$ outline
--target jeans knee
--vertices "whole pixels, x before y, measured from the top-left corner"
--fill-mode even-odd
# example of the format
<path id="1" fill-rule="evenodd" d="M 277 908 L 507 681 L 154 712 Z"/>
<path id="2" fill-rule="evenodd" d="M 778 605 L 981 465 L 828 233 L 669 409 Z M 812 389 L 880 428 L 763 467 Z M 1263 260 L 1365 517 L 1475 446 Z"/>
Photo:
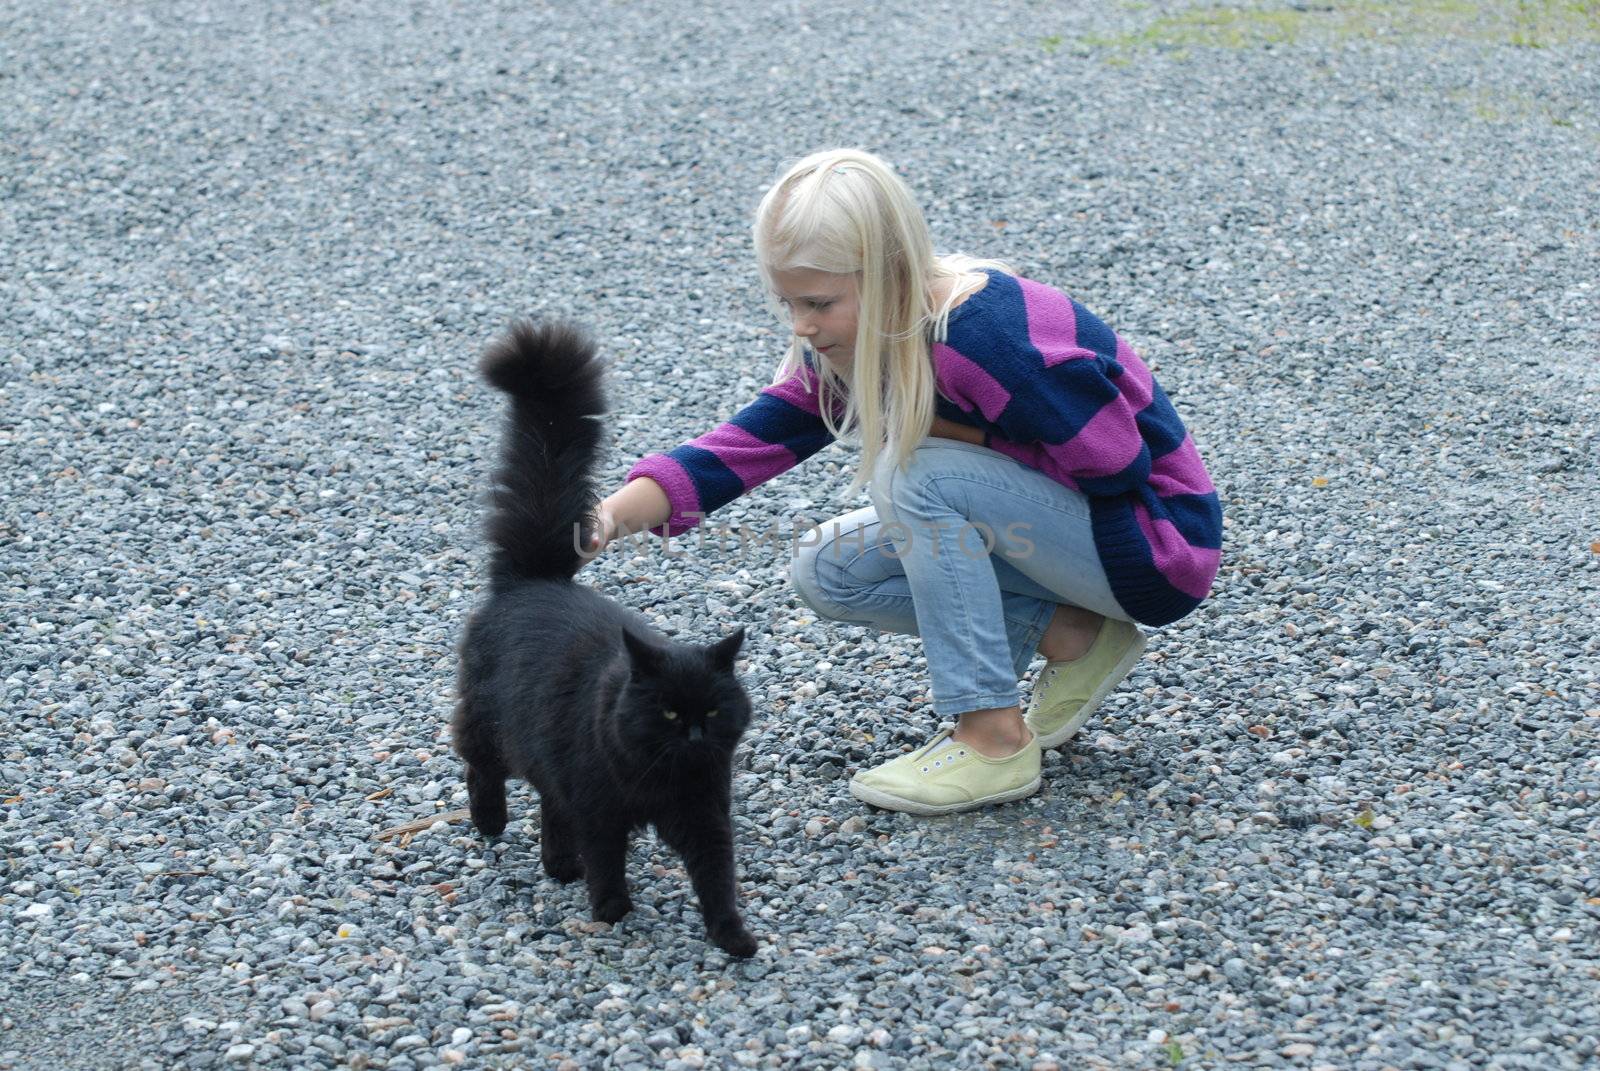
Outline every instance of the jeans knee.
<path id="1" fill-rule="evenodd" d="M 802 601 L 821 618 L 839 621 L 846 620 L 846 610 L 825 585 L 820 573 L 821 557 L 819 546 L 801 547 L 790 561 L 790 579 L 795 591 Z"/>

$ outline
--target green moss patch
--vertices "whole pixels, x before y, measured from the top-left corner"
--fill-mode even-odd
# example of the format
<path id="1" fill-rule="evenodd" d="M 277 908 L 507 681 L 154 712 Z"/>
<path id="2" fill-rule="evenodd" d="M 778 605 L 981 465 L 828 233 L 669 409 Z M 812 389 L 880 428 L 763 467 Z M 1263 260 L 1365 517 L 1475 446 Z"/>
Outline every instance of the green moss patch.
<path id="1" fill-rule="evenodd" d="M 1143 30 L 1121 35 L 1083 38 L 1085 45 L 1117 52 L 1152 48 L 1178 52 L 1198 48 L 1235 50 L 1306 41 L 1391 40 L 1397 43 L 1424 40 L 1468 40 L 1528 47 L 1545 47 L 1600 41 L 1600 0 L 1516 0 L 1512 2 L 1471 3 L 1464 0 L 1407 0 L 1395 3 L 1329 1 L 1282 8 L 1206 7 L 1160 18 Z"/>

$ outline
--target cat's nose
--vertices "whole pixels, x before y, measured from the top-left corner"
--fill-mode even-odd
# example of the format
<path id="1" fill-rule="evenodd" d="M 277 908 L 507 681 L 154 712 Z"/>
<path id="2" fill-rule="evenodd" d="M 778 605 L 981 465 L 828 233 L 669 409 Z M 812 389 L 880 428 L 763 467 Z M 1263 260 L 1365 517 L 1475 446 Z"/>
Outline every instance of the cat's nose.
<path id="1" fill-rule="evenodd" d="M 691 741 L 700 741 L 703 737 L 703 729 L 701 725 L 697 724 L 692 724 L 688 730 L 688 736 Z"/>

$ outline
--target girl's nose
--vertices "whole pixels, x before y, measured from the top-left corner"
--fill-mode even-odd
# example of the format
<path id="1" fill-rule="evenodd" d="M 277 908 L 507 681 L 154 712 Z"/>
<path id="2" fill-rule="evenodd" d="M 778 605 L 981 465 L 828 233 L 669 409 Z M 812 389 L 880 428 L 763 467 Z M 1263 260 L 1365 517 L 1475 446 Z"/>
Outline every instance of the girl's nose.
<path id="1" fill-rule="evenodd" d="M 809 317 L 801 316 L 796 316 L 793 321 L 793 329 L 796 334 L 803 338 L 808 338 L 815 334 L 817 330 L 815 324 Z"/>

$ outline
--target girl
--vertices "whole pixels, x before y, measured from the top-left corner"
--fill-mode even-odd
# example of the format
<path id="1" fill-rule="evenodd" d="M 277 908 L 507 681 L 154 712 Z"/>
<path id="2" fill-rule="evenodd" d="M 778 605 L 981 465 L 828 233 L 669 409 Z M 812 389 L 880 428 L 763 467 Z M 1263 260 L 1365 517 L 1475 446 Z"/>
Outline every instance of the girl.
<path id="1" fill-rule="evenodd" d="M 1145 642 L 1134 622 L 1160 626 L 1184 616 L 1207 595 L 1219 564 L 1221 518 L 1218 498 L 1191 438 L 1141 358 L 1105 325 L 1064 293 L 1016 275 L 1002 263 L 934 254 L 926 224 L 906 185 L 876 155 L 831 149 L 800 160 L 762 199 L 753 228 L 762 279 L 792 326 L 794 340 L 773 384 L 728 422 L 669 453 L 646 456 L 599 508 L 593 552 L 622 531 L 686 532 L 701 517 L 807 458 L 839 435 L 859 438 L 862 458 L 850 491 L 867 484 L 873 505 L 824 524 L 822 539 L 798 552 L 791 571 L 798 594 L 823 617 L 922 636 L 936 713 L 954 722 L 918 750 L 857 774 L 849 787 L 865 803 L 917 814 L 940 814 L 1027 797 L 1040 785 L 1041 749 L 1068 741 L 1139 658 Z M 1047 659 L 1025 718 L 1018 703 L 1018 682 L 1036 651 Z"/>

